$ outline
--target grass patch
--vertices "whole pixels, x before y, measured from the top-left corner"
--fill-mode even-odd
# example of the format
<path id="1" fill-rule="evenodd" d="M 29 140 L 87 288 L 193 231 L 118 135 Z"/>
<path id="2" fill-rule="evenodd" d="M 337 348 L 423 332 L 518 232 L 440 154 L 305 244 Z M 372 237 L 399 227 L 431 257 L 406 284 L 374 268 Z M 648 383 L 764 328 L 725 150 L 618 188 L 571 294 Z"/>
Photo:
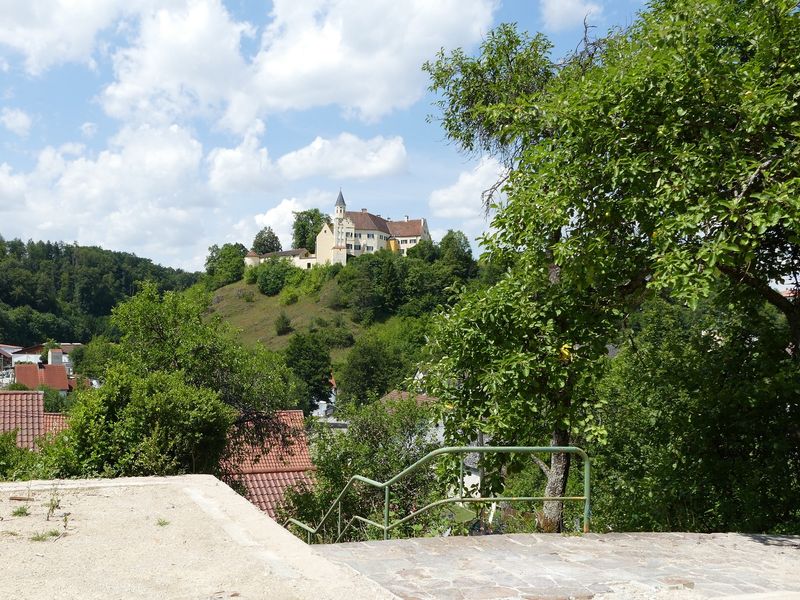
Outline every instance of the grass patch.
<path id="1" fill-rule="evenodd" d="M 170 524 L 170 521 L 167 520 L 162 518 L 159 518 L 157 521 L 157 525 L 161 527 L 162 527 L 166 526 Z"/>
<path id="2" fill-rule="evenodd" d="M 15 517 L 24 517 L 30 515 L 29 507 L 26 505 L 14 508 L 11 514 Z"/>
<path id="3" fill-rule="evenodd" d="M 37 533 L 31 536 L 30 540 L 32 541 L 41 542 L 49 540 L 51 538 L 59 537 L 60 533 L 56 528 L 51 530 Z"/>

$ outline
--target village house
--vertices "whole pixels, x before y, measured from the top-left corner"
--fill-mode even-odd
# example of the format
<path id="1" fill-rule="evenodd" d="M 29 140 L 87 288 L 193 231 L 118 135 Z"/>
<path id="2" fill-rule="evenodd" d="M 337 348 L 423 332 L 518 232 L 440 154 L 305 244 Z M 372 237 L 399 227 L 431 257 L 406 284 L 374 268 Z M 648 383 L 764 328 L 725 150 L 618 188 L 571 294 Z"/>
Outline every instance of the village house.
<path id="1" fill-rule="evenodd" d="M 16 431 L 16 443 L 18 447 L 30 450 L 35 450 L 37 440 L 49 433 L 57 433 L 66 427 L 66 416 L 61 413 L 44 412 L 44 391 L 0 391 L 0 433 L 6 433 L 10 431 Z"/>
<path id="2" fill-rule="evenodd" d="M 307 269 L 315 265 L 334 264 L 346 264 L 348 256 L 358 256 L 386 249 L 405 255 L 408 250 L 423 240 L 431 240 L 426 220 L 422 218 L 418 219 L 410 219 L 406 215 L 403 220 L 396 221 L 372 214 L 365 207 L 358 211 L 348 211 L 341 190 L 335 204 L 331 224 L 324 224 L 316 238 L 316 254 L 311 254 L 303 248 L 265 254 L 259 254 L 249 251 L 244 260 L 246 266 L 255 266 L 273 257 L 290 259 L 296 267 Z"/>

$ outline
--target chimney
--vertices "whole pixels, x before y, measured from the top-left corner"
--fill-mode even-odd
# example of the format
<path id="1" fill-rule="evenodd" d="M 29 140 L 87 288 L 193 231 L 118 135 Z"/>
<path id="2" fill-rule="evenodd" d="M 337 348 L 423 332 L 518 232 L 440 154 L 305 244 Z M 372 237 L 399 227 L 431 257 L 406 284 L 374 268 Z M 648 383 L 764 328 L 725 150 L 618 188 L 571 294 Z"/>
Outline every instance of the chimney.
<path id="1" fill-rule="evenodd" d="M 61 349 L 49 349 L 48 352 L 48 364 L 53 365 L 63 364 L 63 354 Z"/>
<path id="2" fill-rule="evenodd" d="M 407 222 L 409 221 L 409 217 L 408 215 L 404 215 L 406 223 Z"/>
<path id="3" fill-rule="evenodd" d="M 362 208 L 361 211 L 363 213 L 367 213 L 367 209 L 366 208 Z"/>

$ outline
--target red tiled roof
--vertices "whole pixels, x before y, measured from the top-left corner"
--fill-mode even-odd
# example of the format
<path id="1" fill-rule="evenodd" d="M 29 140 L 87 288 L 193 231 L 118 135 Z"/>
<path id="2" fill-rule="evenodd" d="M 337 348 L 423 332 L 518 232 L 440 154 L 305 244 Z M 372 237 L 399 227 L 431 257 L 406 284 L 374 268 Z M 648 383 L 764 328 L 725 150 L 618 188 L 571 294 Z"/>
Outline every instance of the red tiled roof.
<path id="1" fill-rule="evenodd" d="M 401 221 L 389 221 L 388 226 L 391 234 L 395 237 L 408 237 L 421 236 L 424 231 L 424 219 L 413 219 L 415 220 Z"/>
<path id="2" fill-rule="evenodd" d="M 289 410 L 276 412 L 276 417 L 289 428 L 291 442 L 286 444 L 274 443 L 268 446 L 268 450 L 265 454 L 258 448 L 250 448 L 237 467 L 240 474 L 237 478 L 245 485 L 247 498 L 275 519 L 276 509 L 281 503 L 287 488 L 301 482 L 311 484 L 313 480 L 311 473 L 315 468 L 311 460 L 304 428 L 304 418 L 301 410 Z"/>
<path id="3" fill-rule="evenodd" d="M 35 440 L 43 434 L 43 399 L 44 393 L 40 391 L 0 391 L 0 432 L 4 433 L 13 430 L 17 430 L 17 445 L 22 448 L 35 449 Z"/>
<path id="4" fill-rule="evenodd" d="M 353 222 L 355 230 L 375 230 L 390 234 L 390 231 L 386 220 L 378 216 L 365 211 L 346 211 L 345 216 Z"/>
<path id="5" fill-rule="evenodd" d="M 381 399 L 381 401 L 387 401 L 406 400 L 410 398 L 415 398 L 418 404 L 429 404 L 437 402 L 438 398 L 423 393 L 415 394 L 410 392 L 397 390 L 393 390 L 385 394 Z"/>
<path id="6" fill-rule="evenodd" d="M 52 433 L 56 434 L 66 429 L 68 425 L 67 422 L 66 415 L 62 413 L 50 413 L 46 412 L 42 414 L 42 423 L 43 433 Z"/>
<path id="7" fill-rule="evenodd" d="M 21 383 L 29 388 L 34 389 L 41 385 L 44 385 L 60 391 L 69 391 L 69 386 L 66 369 L 65 365 L 51 365 L 17 364 L 15 367 L 15 379 L 17 383 Z"/>
<path id="8" fill-rule="evenodd" d="M 289 472 L 254 473 L 244 473 L 239 480 L 246 486 L 248 500 L 267 513 L 273 519 L 277 518 L 277 509 L 282 503 L 287 489 L 293 486 L 304 484 L 310 486 L 314 484 L 312 471 L 291 471 Z"/>

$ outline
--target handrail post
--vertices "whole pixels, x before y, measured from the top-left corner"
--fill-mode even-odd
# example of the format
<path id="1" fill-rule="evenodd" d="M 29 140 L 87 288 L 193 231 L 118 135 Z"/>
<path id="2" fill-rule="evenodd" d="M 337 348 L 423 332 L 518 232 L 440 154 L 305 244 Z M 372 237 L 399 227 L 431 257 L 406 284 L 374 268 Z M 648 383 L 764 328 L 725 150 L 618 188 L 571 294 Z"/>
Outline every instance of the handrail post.
<path id="1" fill-rule="evenodd" d="M 342 536 L 341 535 L 341 501 L 338 505 L 338 512 L 337 531 L 337 539 Z"/>
<path id="2" fill-rule="evenodd" d="M 459 455 L 460 465 L 459 488 L 458 495 L 459 499 L 463 499 L 464 489 L 464 458 Z"/>
<path id="3" fill-rule="evenodd" d="M 584 514 L 583 533 L 590 533 L 590 524 L 591 520 L 590 507 L 590 460 L 587 454 L 584 457 L 584 495 L 585 499 Z"/>
<path id="4" fill-rule="evenodd" d="M 385 494 L 384 517 L 383 527 L 384 525 L 384 540 L 388 540 L 388 534 L 389 512 L 389 487 L 388 485 L 384 488 Z"/>

